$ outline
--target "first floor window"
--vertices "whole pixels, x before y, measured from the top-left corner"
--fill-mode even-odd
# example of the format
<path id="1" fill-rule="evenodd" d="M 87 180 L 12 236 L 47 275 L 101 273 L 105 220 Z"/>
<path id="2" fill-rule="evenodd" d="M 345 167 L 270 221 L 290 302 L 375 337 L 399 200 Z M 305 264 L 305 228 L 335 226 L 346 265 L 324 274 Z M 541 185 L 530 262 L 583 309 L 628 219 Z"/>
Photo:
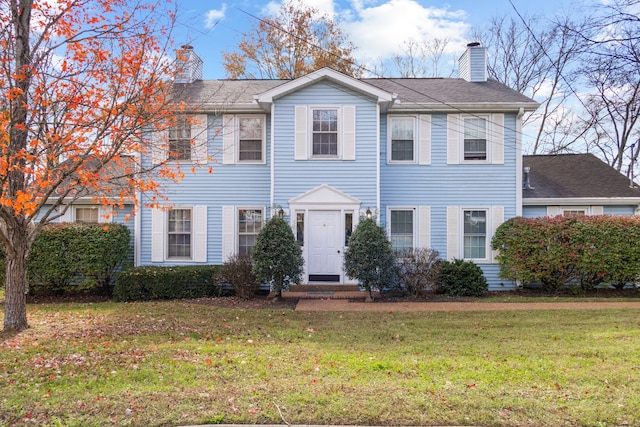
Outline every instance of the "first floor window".
<path id="1" fill-rule="evenodd" d="M 415 142 L 414 137 L 414 119 L 410 117 L 401 117 L 399 118 L 391 118 L 391 161 L 414 161 L 414 146 Z"/>
<path id="2" fill-rule="evenodd" d="M 296 214 L 296 240 L 300 246 L 304 246 L 304 218 L 305 214 L 300 212 Z"/>
<path id="3" fill-rule="evenodd" d="M 239 134 L 238 137 L 238 162 L 263 162 L 263 156 L 264 121 L 262 117 L 241 117 L 238 117 Z"/>
<path id="4" fill-rule="evenodd" d="M 178 161 L 191 160 L 191 124 L 187 117 L 177 117 L 175 125 L 169 129 L 169 157 L 171 160 Z"/>
<path id="5" fill-rule="evenodd" d="M 487 160 L 487 134 L 486 129 L 487 123 L 486 119 L 473 117 L 475 118 L 464 118 L 464 160 Z"/>
<path id="6" fill-rule="evenodd" d="M 563 216 L 571 216 L 586 215 L 586 210 L 584 209 L 564 209 L 563 212 Z"/>
<path id="7" fill-rule="evenodd" d="M 314 109 L 312 116 L 312 150 L 313 156 L 324 157 L 336 157 L 338 154 L 338 109 Z"/>
<path id="8" fill-rule="evenodd" d="M 463 214 L 464 216 L 464 259 L 485 259 L 487 254 L 486 244 L 487 240 L 487 210 L 465 210 Z"/>
<path id="9" fill-rule="evenodd" d="M 413 248 L 413 234 L 414 230 L 413 217 L 413 210 L 390 210 L 390 240 L 392 244 L 392 248 L 396 251 L 400 251 Z"/>
<path id="10" fill-rule="evenodd" d="M 99 223 L 99 209 L 96 207 L 75 207 L 75 222 L 84 223 Z"/>
<path id="11" fill-rule="evenodd" d="M 349 242 L 349 238 L 351 237 L 353 230 L 353 213 L 348 212 L 350 213 L 345 213 L 345 241 L 344 246 L 347 247 Z"/>
<path id="12" fill-rule="evenodd" d="M 238 212 L 238 253 L 244 255 L 250 255 L 258 234 L 262 228 L 263 224 L 263 211 L 260 209 L 240 209 Z"/>
<path id="13" fill-rule="evenodd" d="M 191 258 L 192 226 L 192 209 L 173 209 L 168 212 L 168 224 L 167 228 L 168 234 L 168 259 L 187 259 Z"/>

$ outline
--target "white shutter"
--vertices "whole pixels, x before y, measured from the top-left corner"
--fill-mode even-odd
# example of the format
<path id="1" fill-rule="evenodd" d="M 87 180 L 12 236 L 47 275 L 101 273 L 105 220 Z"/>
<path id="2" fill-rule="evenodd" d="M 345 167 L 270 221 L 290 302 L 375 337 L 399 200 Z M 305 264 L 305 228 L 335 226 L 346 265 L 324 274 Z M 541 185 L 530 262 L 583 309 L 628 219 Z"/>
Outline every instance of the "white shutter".
<path id="1" fill-rule="evenodd" d="M 65 213 L 60 217 L 58 218 L 58 222 L 73 222 L 73 211 L 74 207 L 73 206 L 69 206 Z M 62 205 L 57 208 L 60 212 L 61 211 L 66 207 Z"/>
<path id="2" fill-rule="evenodd" d="M 459 209 L 455 206 L 447 206 L 447 259 L 450 260 L 460 258 L 459 225 Z"/>
<path id="3" fill-rule="evenodd" d="M 419 121 L 419 165 L 427 165 L 431 164 L 431 115 L 421 115 L 418 117 Z"/>
<path id="4" fill-rule="evenodd" d="M 307 125 L 307 106 L 295 106 L 295 128 L 294 132 L 295 136 L 295 149 L 294 160 L 306 160 L 308 157 L 307 152 L 308 148 L 307 139 L 308 132 Z"/>
<path id="5" fill-rule="evenodd" d="M 149 152 L 151 156 L 151 160 L 153 164 L 159 164 L 167 160 L 168 138 L 168 131 L 153 131 L 150 141 L 151 145 Z"/>
<path id="6" fill-rule="evenodd" d="M 227 258 L 235 253 L 235 207 L 231 206 L 222 206 L 222 258 L 221 262 L 224 263 L 227 259 Z"/>
<path id="7" fill-rule="evenodd" d="M 491 236 L 488 236 L 488 243 L 490 246 L 490 242 L 494 235 L 497 229 L 504 221 L 504 206 L 494 206 L 492 209 L 492 231 Z M 496 264 L 496 256 L 499 251 L 495 251 L 491 250 L 491 262 Z"/>
<path id="8" fill-rule="evenodd" d="M 560 214 L 560 210 L 559 207 L 555 206 L 547 206 L 547 216 L 550 217 L 554 217 Z"/>
<path id="9" fill-rule="evenodd" d="M 194 206 L 194 221 L 193 225 L 194 243 L 193 247 L 194 251 L 193 258 L 195 262 L 207 263 L 207 206 L 204 205 Z"/>
<path id="10" fill-rule="evenodd" d="M 504 114 L 500 113 L 497 113 L 492 115 L 492 120 L 489 137 L 492 142 L 491 151 L 491 164 L 504 164 Z"/>
<path id="11" fill-rule="evenodd" d="M 193 154 L 192 159 L 193 163 L 200 164 L 205 164 L 208 162 L 207 157 L 207 145 L 208 139 L 207 132 L 208 126 L 207 119 L 208 119 L 206 114 L 199 114 L 194 116 L 194 122 L 191 126 L 191 135 L 194 142 L 192 149 Z"/>
<path id="12" fill-rule="evenodd" d="M 163 210 L 155 208 L 153 208 L 151 212 L 151 262 L 163 262 L 164 260 L 165 247 L 164 242 L 164 218 L 165 214 Z"/>
<path id="13" fill-rule="evenodd" d="M 235 115 L 223 115 L 222 142 L 223 142 L 222 146 L 223 150 L 222 157 L 222 164 L 235 164 Z"/>
<path id="14" fill-rule="evenodd" d="M 356 106 L 343 106 L 342 110 L 343 114 L 342 137 L 342 160 L 356 160 L 356 142 L 355 138 L 356 128 Z"/>
<path id="15" fill-rule="evenodd" d="M 459 114 L 447 114 L 447 164 L 459 164 L 460 162 L 459 156 L 460 136 L 460 118 Z"/>
<path id="16" fill-rule="evenodd" d="M 109 223 L 113 222 L 114 217 L 116 213 L 114 209 L 110 207 L 100 206 L 98 209 L 98 222 L 103 223 Z"/>
<path id="17" fill-rule="evenodd" d="M 603 215 L 604 213 L 604 211 L 603 206 L 591 206 L 591 215 Z"/>
<path id="18" fill-rule="evenodd" d="M 419 206 L 418 211 L 419 236 L 418 243 L 418 247 L 423 248 L 430 248 L 431 246 L 430 236 L 431 216 L 431 210 L 430 206 Z"/>

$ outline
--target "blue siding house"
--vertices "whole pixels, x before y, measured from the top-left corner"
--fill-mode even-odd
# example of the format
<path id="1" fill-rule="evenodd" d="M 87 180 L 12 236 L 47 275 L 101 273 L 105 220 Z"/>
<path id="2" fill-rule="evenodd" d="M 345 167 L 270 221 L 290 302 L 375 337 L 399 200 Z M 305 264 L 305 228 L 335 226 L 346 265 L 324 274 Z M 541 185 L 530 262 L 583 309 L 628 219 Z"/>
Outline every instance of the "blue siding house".
<path id="1" fill-rule="evenodd" d="M 272 215 L 284 214 L 303 250 L 305 264 L 303 283 L 354 284 L 344 273 L 342 257 L 350 234 L 364 215 L 371 214 L 385 227 L 394 248 L 431 247 L 447 259 L 462 258 L 476 262 L 484 271 L 492 290 L 511 289 L 516 284 L 500 279 L 490 243 L 494 231 L 506 219 L 522 214 L 522 175 L 521 130 L 523 113 L 537 109 L 538 103 L 487 77 L 485 47 L 472 44 L 460 59 L 461 78 L 403 79 L 353 78 L 326 67 L 294 80 L 201 80 L 200 58 L 187 46 L 183 77 L 175 86 L 192 120 L 178 118 L 176 127 L 163 136 L 165 150 L 158 150 L 147 161 L 167 158 L 183 168 L 196 167 L 179 184 L 166 183 L 166 209 L 141 207 L 135 217 L 136 265 L 222 264 L 231 254 L 249 253 L 262 226 Z"/>

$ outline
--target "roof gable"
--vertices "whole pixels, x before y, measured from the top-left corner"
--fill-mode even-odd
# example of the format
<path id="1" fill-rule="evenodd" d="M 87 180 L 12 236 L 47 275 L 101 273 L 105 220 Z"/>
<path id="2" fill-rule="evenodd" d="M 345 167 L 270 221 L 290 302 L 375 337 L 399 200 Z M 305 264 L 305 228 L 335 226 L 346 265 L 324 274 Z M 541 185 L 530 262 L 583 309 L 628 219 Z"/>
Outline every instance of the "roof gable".
<path id="1" fill-rule="evenodd" d="M 360 204 L 360 200 L 353 197 L 327 184 L 324 184 L 312 189 L 305 193 L 289 200 L 289 204 L 310 205 L 320 205 L 324 204 L 341 205 L 347 205 Z"/>
<path id="2" fill-rule="evenodd" d="M 394 100 L 396 95 L 392 93 L 355 78 L 351 77 L 326 67 L 285 83 L 255 96 L 255 100 L 261 105 L 270 104 L 276 99 L 323 80 L 329 80 L 376 99 L 379 104 L 390 105 Z"/>

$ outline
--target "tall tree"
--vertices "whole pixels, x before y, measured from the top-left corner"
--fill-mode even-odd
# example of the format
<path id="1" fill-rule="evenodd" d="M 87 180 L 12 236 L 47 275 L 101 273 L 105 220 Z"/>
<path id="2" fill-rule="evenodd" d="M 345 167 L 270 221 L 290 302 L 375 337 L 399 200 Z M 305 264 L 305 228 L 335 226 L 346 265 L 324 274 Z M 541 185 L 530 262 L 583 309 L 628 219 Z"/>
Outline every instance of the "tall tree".
<path id="1" fill-rule="evenodd" d="M 347 38 L 342 30 L 338 21 L 320 12 L 317 8 L 306 5 L 299 0 L 285 0 L 276 14 L 257 20 L 248 32 L 244 33 L 236 51 L 223 52 L 223 62 L 228 78 L 248 78 L 294 79 L 323 67 L 330 67 L 348 75 L 357 77 L 362 74 L 360 68 L 356 66 L 351 55 L 356 48 Z"/>
<path id="2" fill-rule="evenodd" d="M 633 171 L 638 172 L 633 166 L 637 164 L 640 151 L 640 50 L 640 0 L 613 0 L 597 6 L 581 28 L 570 28 L 587 46 L 586 53 L 583 57 L 582 66 L 585 83 L 589 89 L 585 97 L 585 111 L 583 115 L 583 130 L 589 135 L 590 149 L 599 153 L 612 167 L 623 173 L 626 165 L 627 177 L 634 179 Z"/>
<path id="3" fill-rule="evenodd" d="M 404 41 L 400 46 L 400 53 L 392 57 L 393 67 L 397 76 L 406 78 L 429 77 L 449 77 L 453 75 L 454 69 L 453 65 L 447 68 L 445 60 L 447 55 L 445 54 L 449 43 L 448 39 L 433 38 L 433 39 L 418 41 L 412 39 Z M 449 61 L 450 64 L 455 61 Z"/>
<path id="4" fill-rule="evenodd" d="M 177 174 L 160 163 L 154 171 L 143 167 L 131 154 L 151 152 L 152 129 L 161 130 L 168 125 L 168 116 L 171 112 L 171 87 L 167 82 L 171 72 L 165 53 L 173 12 L 161 9 L 162 4 L 133 3 L 125 0 L 4 0 L 0 9 L 0 98 L 3 104 L 0 119 L 0 236 L 6 255 L 6 276 L 4 330 L 21 330 L 27 327 L 25 292 L 27 288 L 26 261 L 36 235 L 43 225 L 63 215 L 71 202 L 81 196 L 92 195 L 96 202 L 116 207 L 128 200 L 135 199 L 137 191 L 157 192 L 161 188 L 154 176 L 177 178 Z"/>
<path id="5" fill-rule="evenodd" d="M 578 62 L 581 50 L 579 37 L 567 30 L 567 23 L 553 23 L 534 17 L 507 18 L 503 16 L 493 18 L 487 28 L 482 31 L 476 30 L 474 36 L 490 49 L 488 71 L 490 77 L 520 92 L 532 97 L 541 103 L 541 107 L 535 112 L 528 115 L 523 121 L 536 129 L 534 139 L 526 149 L 533 154 L 541 153 L 560 152 L 568 150 L 579 137 L 566 132 L 564 126 L 571 117 L 564 107 L 568 100 L 576 97 L 572 89 L 576 76 L 572 71 Z"/>

